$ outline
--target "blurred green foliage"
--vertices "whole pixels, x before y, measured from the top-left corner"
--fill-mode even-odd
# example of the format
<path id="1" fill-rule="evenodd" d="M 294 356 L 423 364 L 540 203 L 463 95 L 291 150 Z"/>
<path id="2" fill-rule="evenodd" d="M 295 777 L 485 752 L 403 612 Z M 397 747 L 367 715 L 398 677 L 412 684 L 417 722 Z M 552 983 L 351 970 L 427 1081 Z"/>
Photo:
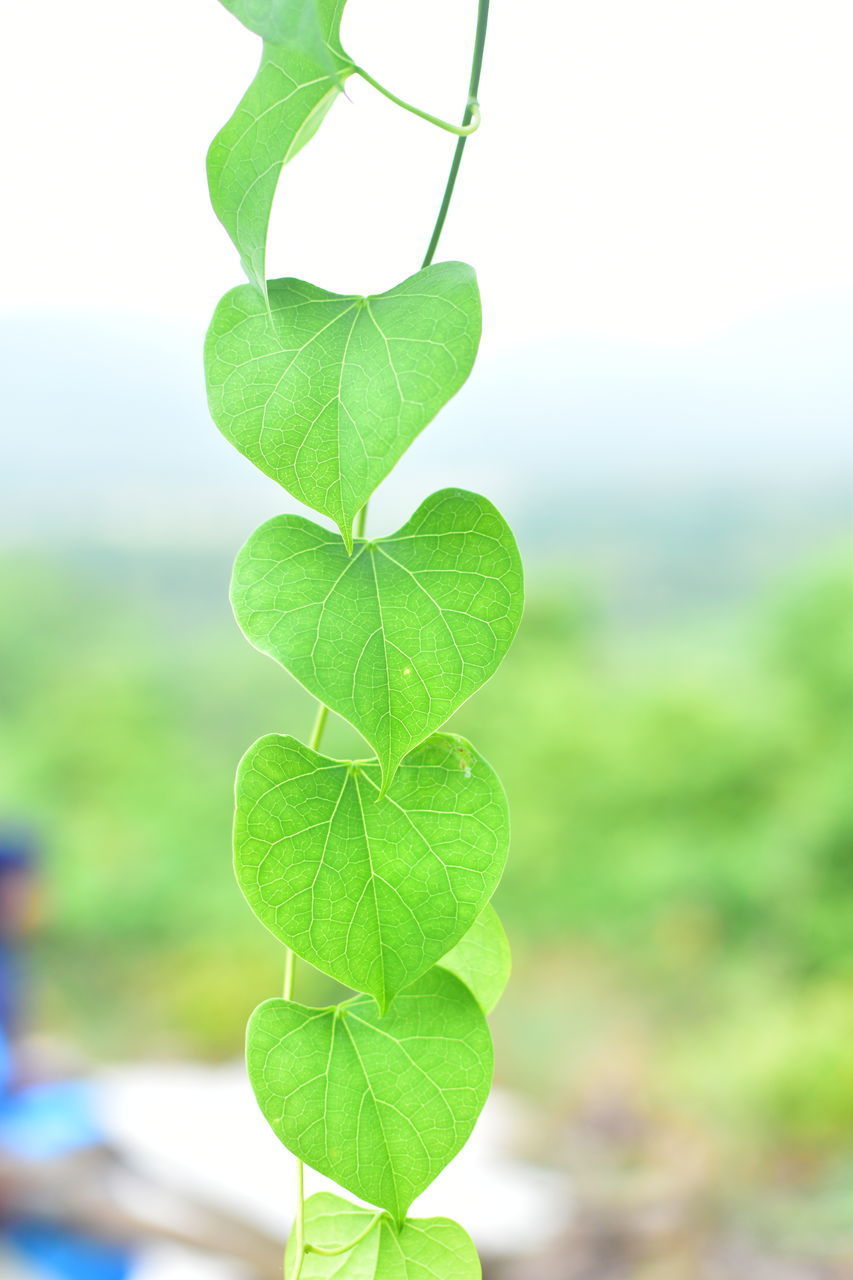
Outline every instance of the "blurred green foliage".
<path id="1" fill-rule="evenodd" d="M 739 615 L 636 630 L 604 626 L 572 587 L 534 581 L 520 639 L 498 677 L 458 714 L 454 728 L 492 746 L 492 760 L 510 793 L 514 817 L 513 857 L 497 900 L 516 951 L 516 978 L 497 1024 L 503 1076 L 569 1106 L 610 1061 L 629 1064 L 649 1105 L 684 1111 L 729 1139 L 748 1137 L 758 1151 L 834 1152 L 853 1134 L 853 788 L 853 575 L 846 555 Z M 6 609 L 0 622 L 3 787 L 0 815 L 35 825 L 44 840 L 48 910 L 38 957 L 39 1021 L 109 1055 L 198 1052 L 214 1056 L 237 1052 L 248 1010 L 280 985 L 281 948 L 258 931 L 232 880 L 229 849 L 231 781 L 238 756 L 254 738 L 274 729 L 306 735 L 313 711 L 309 698 L 269 661 L 247 649 L 227 615 L 225 562 L 100 557 L 53 564 L 20 559 L 0 565 Z M 352 745 L 352 733 L 338 723 L 329 738 L 329 753 Z M 305 999 L 325 998 L 323 978 L 302 979 Z"/>

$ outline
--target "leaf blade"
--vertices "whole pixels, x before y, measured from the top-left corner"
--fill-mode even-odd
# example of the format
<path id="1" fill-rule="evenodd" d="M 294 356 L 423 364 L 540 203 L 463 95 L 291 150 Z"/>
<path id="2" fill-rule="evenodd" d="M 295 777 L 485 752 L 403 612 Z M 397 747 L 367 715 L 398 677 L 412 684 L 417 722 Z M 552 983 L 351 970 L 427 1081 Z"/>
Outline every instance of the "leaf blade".
<path id="1" fill-rule="evenodd" d="M 303 5 L 289 41 L 279 44 L 265 42 L 258 72 L 235 111 L 211 143 L 207 158 L 208 185 L 213 208 L 239 252 L 244 270 L 252 284 L 266 300 L 266 243 L 272 205 L 281 170 L 314 135 L 354 66 L 340 48 L 339 29 L 345 0 L 315 0 L 316 17 L 320 27 L 320 41 L 311 21 L 311 6 Z M 269 12 L 261 16 L 262 26 L 272 20 Z"/>
<path id="2" fill-rule="evenodd" d="M 507 651 L 520 621 L 523 604 L 523 580 L 519 553 L 507 524 L 486 498 L 460 490 L 442 490 L 427 499 L 398 533 L 370 542 L 359 540 L 350 558 L 338 537 L 299 516 L 277 516 L 254 533 L 236 558 L 231 594 L 235 617 L 251 644 L 286 667 L 314 696 L 350 722 L 374 749 L 382 765 L 383 789 L 387 789 L 402 758 L 434 731 L 494 673 Z"/>
<path id="3" fill-rule="evenodd" d="M 446 1218 L 407 1219 L 399 1229 L 389 1218 L 383 1217 L 369 1234 L 350 1251 L 329 1258 L 308 1251 L 302 1269 L 303 1280 L 481 1280 L 482 1271 L 473 1243 L 461 1226 Z M 305 1238 L 307 1244 L 329 1249 L 339 1249 L 366 1229 L 375 1216 L 371 1210 L 350 1203 L 332 1193 L 322 1192 L 308 1198 L 305 1204 Z M 286 1255 L 286 1273 L 295 1256 L 295 1239 L 291 1235 Z"/>
<path id="4" fill-rule="evenodd" d="M 251 747 L 238 766 L 234 839 L 235 870 L 242 892 L 260 921 L 296 954 L 345 985 L 373 996 L 383 1011 L 400 990 L 414 982 L 459 941 L 476 919 L 499 881 L 508 850 L 509 824 L 506 800 L 496 775 L 463 738 L 437 734 L 408 756 L 387 795 L 379 801 L 380 779 L 377 764 L 336 761 L 315 752 L 290 737 L 269 734 Z"/>
<path id="5" fill-rule="evenodd" d="M 486 1016 L 492 1011 L 503 993 L 509 980 L 512 964 L 509 941 L 500 919 L 491 904 L 487 904 L 466 933 L 454 947 L 440 959 L 439 964 L 460 979 L 474 995 Z"/>
<path id="6" fill-rule="evenodd" d="M 251 1017 L 247 1036 L 247 1062 L 250 1081 L 263 1114 L 280 1140 L 298 1157 L 358 1197 L 389 1211 L 399 1223 L 410 1205 L 464 1145 L 485 1102 L 491 1082 L 493 1059 L 491 1041 L 482 1012 L 462 982 L 436 967 L 400 995 L 383 1018 L 371 997 L 362 996 L 334 1009 L 313 1009 L 280 999 L 264 1002 Z"/>
<path id="7" fill-rule="evenodd" d="M 325 40 L 320 8 L 317 0 L 219 0 L 247 28 L 271 44 L 286 45 L 308 54 L 321 62 L 325 59 L 331 67 L 331 55 Z"/>
<path id="8" fill-rule="evenodd" d="M 366 297 L 334 294 L 293 278 L 269 282 L 269 312 L 254 290 L 244 285 L 226 294 L 215 311 L 204 347 L 210 413 L 222 434 L 256 466 L 308 506 L 335 521 L 348 541 L 354 517 L 419 433 L 466 380 L 475 360 L 483 322 L 475 272 L 464 263 L 450 262 L 432 265 L 382 294 Z"/>

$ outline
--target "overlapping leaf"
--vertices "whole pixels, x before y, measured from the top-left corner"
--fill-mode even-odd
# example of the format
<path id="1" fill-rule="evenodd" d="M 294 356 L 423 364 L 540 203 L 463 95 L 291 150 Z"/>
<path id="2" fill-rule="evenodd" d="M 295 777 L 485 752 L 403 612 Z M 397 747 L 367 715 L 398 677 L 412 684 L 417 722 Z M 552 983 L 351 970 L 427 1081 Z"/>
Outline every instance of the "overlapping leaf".
<path id="1" fill-rule="evenodd" d="M 298 1157 L 358 1197 L 389 1211 L 401 1223 L 409 1206 L 464 1145 L 488 1095 L 492 1071 L 492 1046 L 483 1013 L 466 987 L 450 973 L 436 967 L 400 995 L 383 1018 L 371 997 L 363 996 L 332 1009 L 316 1009 L 278 999 L 265 1002 L 254 1013 L 249 1023 L 247 1053 L 249 1076 L 260 1107 L 276 1135 Z"/>
<path id="2" fill-rule="evenodd" d="M 211 203 L 235 245 L 250 281 L 266 295 L 266 242 L 271 209 L 281 169 L 312 138 L 354 66 L 340 47 L 339 30 L 345 0 L 316 0 L 313 6 L 303 2 L 283 6 L 244 3 L 231 5 L 248 24 L 259 28 L 282 23 L 281 34 L 288 36 L 284 43 L 265 43 L 259 71 L 230 120 L 215 137 L 208 152 L 207 167 Z M 320 26 L 321 40 L 317 39 L 314 17 Z"/>
<path id="3" fill-rule="evenodd" d="M 408 1219 L 399 1227 L 384 1214 L 377 1222 L 373 1212 L 325 1192 L 311 1196 L 305 1203 L 305 1238 L 307 1243 L 325 1250 L 344 1250 L 331 1257 L 308 1251 L 302 1266 L 301 1280 L 481 1280 L 482 1272 L 476 1250 L 467 1233 L 456 1223 L 446 1218 Z M 295 1252 L 295 1239 L 291 1236 L 286 1257 L 285 1275 L 289 1275 Z M 366 1230 L 368 1234 L 351 1250 L 344 1249 L 347 1243 L 358 1239 Z"/>
<path id="4" fill-rule="evenodd" d="M 253 287 L 243 285 L 227 293 L 217 306 L 206 341 L 205 360 L 210 411 L 222 434 L 259 468 L 307 505 L 336 521 L 349 544 L 354 516 L 414 439 L 466 380 L 475 359 L 481 331 L 481 309 L 475 274 L 465 263 L 447 262 L 428 267 L 387 292 L 369 297 L 337 295 L 295 278 L 269 281 L 269 311 Z"/>
<path id="5" fill-rule="evenodd" d="M 332 58 L 324 36 L 319 0 L 219 0 L 233 14 L 249 29 L 259 35 L 267 42 L 279 45 L 288 45 L 310 55 L 319 62 L 325 61 L 331 68 Z"/>
<path id="6" fill-rule="evenodd" d="M 378 754 L 386 788 L 402 758 L 438 727 L 495 672 L 515 633 L 522 613 L 522 572 L 517 548 L 506 522 L 484 497 L 450 488 L 430 496 L 397 534 L 373 541 L 359 540 L 351 557 L 336 535 L 298 516 L 278 516 L 256 531 L 236 559 L 231 598 L 238 622 L 254 646 L 283 664 L 312 694 L 352 723 Z"/>
<path id="7" fill-rule="evenodd" d="M 463 738 L 435 735 L 404 760 L 386 796 L 379 801 L 380 775 L 376 762 L 343 763 L 318 754 L 291 737 L 272 735 L 260 739 L 245 755 L 238 772 L 234 865 L 244 894 L 261 921 L 300 956 L 351 988 L 373 995 L 382 1009 L 459 941 L 497 886 L 506 856 L 509 833 L 506 801 L 496 775 Z"/>
<path id="8" fill-rule="evenodd" d="M 478 1001 L 485 1014 L 490 1013 L 502 995 L 511 974 L 511 951 L 503 925 L 493 907 L 488 903 L 469 929 L 453 949 L 442 957 L 440 965 L 462 980 Z"/>

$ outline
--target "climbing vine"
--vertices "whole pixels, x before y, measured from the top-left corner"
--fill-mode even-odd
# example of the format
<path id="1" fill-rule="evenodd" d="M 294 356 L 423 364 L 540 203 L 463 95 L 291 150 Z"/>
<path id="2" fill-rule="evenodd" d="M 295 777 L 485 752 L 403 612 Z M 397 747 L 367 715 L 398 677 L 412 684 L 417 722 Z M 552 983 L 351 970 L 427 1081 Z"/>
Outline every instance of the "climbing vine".
<path id="1" fill-rule="evenodd" d="M 309 743 L 271 733 L 251 746 L 237 769 L 234 845 L 236 877 L 253 912 L 286 947 L 284 996 L 261 1003 L 247 1027 L 247 1070 L 260 1107 L 275 1134 L 297 1158 L 299 1196 L 285 1263 L 286 1280 L 474 1280 L 481 1275 L 475 1248 L 461 1227 L 447 1219 L 409 1219 L 408 1208 L 466 1143 L 491 1088 L 492 1048 L 486 1018 L 509 977 L 509 948 L 490 902 L 508 853 L 509 817 L 500 781 L 476 747 L 441 726 L 495 672 L 513 639 L 522 611 L 522 568 L 511 530 L 487 498 L 454 488 L 432 494 L 396 532 L 365 538 L 368 499 L 410 444 L 466 380 L 477 354 L 482 319 L 475 273 L 462 262 L 433 262 L 468 137 L 480 123 L 477 99 L 489 0 L 480 0 L 468 100 L 460 125 L 440 120 L 388 91 L 345 53 L 338 35 L 345 0 L 221 0 L 265 44 L 258 74 L 208 152 L 211 203 L 238 251 L 249 282 L 229 291 L 216 308 L 206 341 L 205 368 L 211 414 L 219 430 L 248 460 L 336 528 L 294 515 L 277 516 L 253 533 L 235 561 L 231 597 L 236 619 L 250 642 L 290 672 L 319 702 Z M 351 75 L 359 75 L 395 104 L 459 138 L 434 231 L 420 271 L 379 295 L 336 295 L 300 279 L 267 279 L 265 240 L 280 170 L 313 135 Z M 356 992 L 334 1008 L 310 1008 L 294 999 L 297 956 Z M 346 719 L 368 743 L 370 758 L 338 761 L 319 752 L 329 711 Z M 305 1163 L 374 1208 L 325 1193 L 303 1198 Z"/>

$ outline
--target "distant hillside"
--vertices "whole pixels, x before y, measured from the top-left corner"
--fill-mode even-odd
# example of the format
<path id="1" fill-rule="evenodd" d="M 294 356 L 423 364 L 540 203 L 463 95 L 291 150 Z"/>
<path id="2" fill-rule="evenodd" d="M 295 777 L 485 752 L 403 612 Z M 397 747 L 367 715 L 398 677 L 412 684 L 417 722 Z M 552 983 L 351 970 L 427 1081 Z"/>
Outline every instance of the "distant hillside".
<path id="1" fill-rule="evenodd" d="M 825 302 L 806 310 L 760 315 L 712 343 L 680 349 L 631 347 L 564 336 L 544 349 L 485 355 L 468 385 L 413 447 L 371 508 L 377 525 L 396 524 L 425 494 L 447 483 L 484 490 L 505 508 L 533 559 L 557 560 L 633 612 L 666 607 L 666 601 L 727 597 L 747 592 L 790 562 L 850 533 L 853 489 L 853 386 L 847 366 L 853 343 L 853 304 Z M 263 518 L 298 505 L 233 452 L 211 426 L 204 401 L 200 351 L 202 337 L 146 321 L 92 315 L 32 316 L 0 319 L 7 419 L 0 479 L 0 545 L 141 549 L 194 548 L 218 562 Z"/>

